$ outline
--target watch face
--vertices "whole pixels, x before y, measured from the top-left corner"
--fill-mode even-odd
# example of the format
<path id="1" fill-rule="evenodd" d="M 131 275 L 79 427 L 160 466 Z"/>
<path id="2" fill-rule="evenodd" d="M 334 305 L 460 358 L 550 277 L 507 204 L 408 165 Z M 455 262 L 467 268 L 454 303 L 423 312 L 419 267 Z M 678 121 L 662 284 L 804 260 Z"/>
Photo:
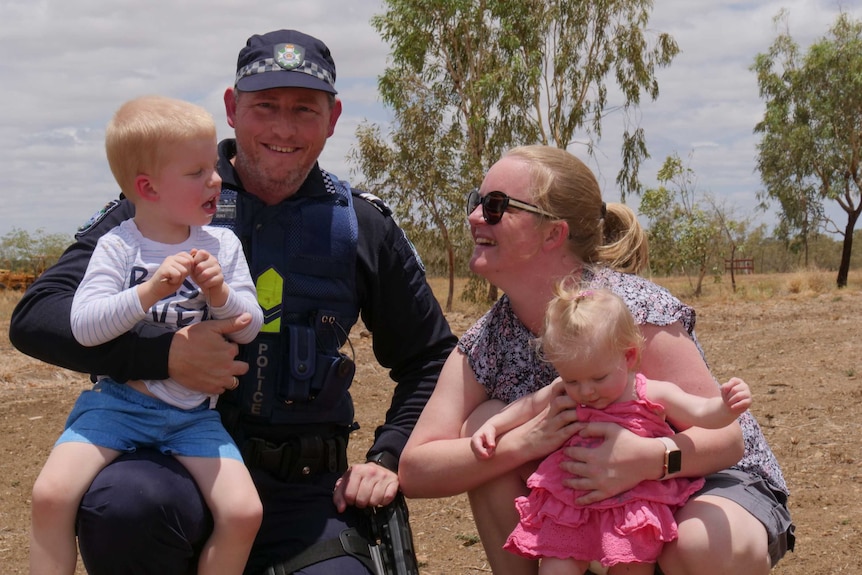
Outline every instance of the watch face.
<path id="1" fill-rule="evenodd" d="M 673 474 L 679 472 L 681 469 L 681 464 L 682 454 L 680 450 L 676 450 L 668 452 L 667 457 L 667 474 Z"/>

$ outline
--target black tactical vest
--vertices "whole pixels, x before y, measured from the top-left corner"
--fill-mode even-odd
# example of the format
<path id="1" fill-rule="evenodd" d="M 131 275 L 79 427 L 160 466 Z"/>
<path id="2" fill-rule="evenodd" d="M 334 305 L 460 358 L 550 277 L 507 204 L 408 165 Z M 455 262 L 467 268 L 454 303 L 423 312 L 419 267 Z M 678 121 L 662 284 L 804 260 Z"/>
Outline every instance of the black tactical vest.
<path id="1" fill-rule="evenodd" d="M 329 424 L 351 426 L 355 410 L 348 390 L 355 371 L 353 361 L 339 351 L 360 314 L 355 283 L 358 229 L 351 191 L 347 183 L 323 171 L 326 193 L 295 196 L 275 206 L 252 206 L 253 198 L 227 187 L 222 188 L 218 213 L 211 224 L 231 228 L 242 240 L 264 317 L 262 330 L 254 341 L 241 347 L 241 359 L 251 366 L 236 392 L 224 394 L 220 399 L 238 406 L 241 420 L 254 424 Z"/>

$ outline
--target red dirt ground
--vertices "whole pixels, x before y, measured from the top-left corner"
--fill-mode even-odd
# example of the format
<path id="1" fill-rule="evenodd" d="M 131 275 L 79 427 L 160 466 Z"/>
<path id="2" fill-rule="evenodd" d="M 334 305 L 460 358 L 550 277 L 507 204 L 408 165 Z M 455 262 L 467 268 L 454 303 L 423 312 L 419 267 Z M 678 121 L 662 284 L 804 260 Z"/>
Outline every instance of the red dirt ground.
<path id="1" fill-rule="evenodd" d="M 859 439 L 862 422 L 862 323 L 858 320 L 862 291 L 848 289 L 819 294 L 786 294 L 755 302 L 742 301 L 697 303 L 699 336 L 719 381 L 736 374 L 746 379 L 754 390 L 754 411 L 781 463 L 792 492 L 790 505 L 797 527 L 797 548 L 772 572 L 776 575 L 862 574 L 862 450 Z M 0 515 L 0 571 L 5 575 L 27 574 L 29 499 L 31 486 L 79 391 L 88 386 L 85 376 L 48 366 L 19 354 L 8 342 L 8 314 L 0 316 Z M 490 573 L 465 496 L 436 500 L 413 500 L 409 506 L 422 575 L 477 575 Z M 351 456 L 359 460 L 369 443 L 372 430 L 382 418 L 391 388 L 385 370 L 377 366 L 370 352 L 371 340 L 355 330 L 352 338 L 359 367 L 353 391 L 362 428 L 351 443 Z M 477 316 L 454 313 L 447 316 L 459 335 Z"/>

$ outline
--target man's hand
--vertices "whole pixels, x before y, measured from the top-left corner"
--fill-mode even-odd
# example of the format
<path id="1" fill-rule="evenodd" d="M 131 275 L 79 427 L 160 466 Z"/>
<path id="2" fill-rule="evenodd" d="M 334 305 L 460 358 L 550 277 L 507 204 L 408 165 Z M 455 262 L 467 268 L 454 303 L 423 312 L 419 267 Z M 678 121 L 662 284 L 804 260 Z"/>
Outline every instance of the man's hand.
<path id="1" fill-rule="evenodd" d="M 238 353 L 238 345 L 225 339 L 225 334 L 236 332 L 247 326 L 251 319 L 247 313 L 234 318 L 222 320 L 211 320 L 190 325 L 178 330 L 173 336 L 168 359 L 169 376 L 189 389 L 209 394 L 220 394 L 224 391 L 235 387 L 235 376 L 242 375 L 248 371 L 248 364 L 235 359 Z"/>
<path id="2" fill-rule="evenodd" d="M 342 477 L 336 481 L 333 497 L 333 501 L 339 513 L 343 513 L 348 505 L 360 508 L 384 506 L 392 502 L 397 494 L 399 486 L 397 474 L 382 466 L 375 463 L 364 463 L 351 466 Z"/>

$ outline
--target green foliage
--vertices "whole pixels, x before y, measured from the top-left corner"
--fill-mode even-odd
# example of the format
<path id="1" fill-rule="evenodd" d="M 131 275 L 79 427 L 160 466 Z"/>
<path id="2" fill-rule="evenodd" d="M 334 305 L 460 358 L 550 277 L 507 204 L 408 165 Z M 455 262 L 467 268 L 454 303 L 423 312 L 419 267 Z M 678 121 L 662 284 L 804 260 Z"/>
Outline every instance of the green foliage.
<path id="1" fill-rule="evenodd" d="M 387 200 L 393 207 L 397 218 L 419 250 L 432 255 L 434 263 L 439 265 L 439 258 L 444 258 L 446 272 L 450 280 L 446 310 L 451 311 L 454 289 L 456 250 L 466 242 L 467 230 L 464 221 L 464 205 L 465 187 L 459 173 L 463 135 L 452 122 L 447 121 L 445 107 L 419 83 L 415 82 L 405 89 L 411 91 L 410 96 L 395 112 L 397 128 L 384 137 L 377 126 L 362 124 L 357 131 L 357 146 L 350 151 L 349 159 L 359 166 L 366 179 L 359 186 Z"/>
<path id="2" fill-rule="evenodd" d="M 0 238 L 0 268 L 7 269 L 13 271 L 31 273 L 37 275 L 56 262 L 73 239 L 61 234 L 48 234 L 41 228 L 32 233 L 18 228 L 13 228 L 12 230 Z"/>
<path id="3" fill-rule="evenodd" d="M 676 259 L 675 239 L 676 231 L 674 215 L 675 210 L 673 194 L 669 189 L 663 186 L 645 190 L 641 198 L 640 213 L 650 220 L 648 232 L 650 269 L 652 273 L 665 276 L 672 275 L 678 272 L 680 267 Z"/>
<path id="4" fill-rule="evenodd" d="M 823 202 L 835 201 L 848 216 L 842 229 L 834 228 L 843 234 L 842 258 L 837 277 L 838 288 L 846 285 L 850 263 L 855 225 L 862 211 L 862 171 L 859 160 L 862 155 L 862 20 L 854 20 L 846 13 L 840 13 L 828 36 L 818 40 L 804 54 L 785 28 L 766 53 L 757 55 L 751 70 L 756 72 L 761 96 L 767 105 L 764 116 L 754 129 L 762 137 L 758 145 L 758 167 L 766 189 L 759 197 L 764 202 L 776 200 L 782 210 L 783 220 L 781 234 L 792 244 L 800 237 L 806 254 L 809 237 L 825 224 Z M 776 24 L 785 23 L 787 15 L 783 10 L 776 17 Z"/>
<path id="5" fill-rule="evenodd" d="M 658 98 L 657 68 L 669 66 L 680 49 L 670 35 L 658 32 L 651 43 L 647 33 L 652 0 L 579 2 L 571 0 L 386 0 L 386 13 L 374 17 L 371 22 L 391 47 L 392 64 L 379 81 L 382 100 L 397 111 L 408 106 L 416 81 L 445 102 L 452 119 L 464 132 L 465 173 L 477 177 L 513 144 L 539 142 L 567 149 L 576 139 L 586 139 L 589 154 L 602 135 L 602 119 L 610 112 L 623 113 L 625 123 L 621 152 L 623 166 L 616 179 L 623 194 L 640 191 L 637 168 L 648 155 L 643 130 L 629 120 L 643 97 Z M 613 82 L 622 101 L 608 101 L 609 83 Z"/>
<path id="6" fill-rule="evenodd" d="M 640 213 L 649 220 L 650 267 L 652 272 L 661 275 L 686 274 L 694 284 L 694 295 L 700 295 L 703 280 L 707 273 L 718 273 L 723 266 L 727 243 L 722 239 L 723 223 L 733 228 L 738 227 L 737 223 L 731 222 L 716 205 L 706 205 L 696 189 L 694 171 L 684 165 L 678 155 L 674 154 L 667 158 L 658 173 L 657 178 L 661 185 L 657 188 L 645 190 L 641 200 Z"/>
<path id="7" fill-rule="evenodd" d="M 471 273 L 464 287 L 461 295 L 462 301 L 473 304 L 490 305 L 495 301 L 497 295 L 495 291 L 489 290 L 489 284 L 482 278 Z"/>
<path id="8" fill-rule="evenodd" d="M 610 112 L 624 113 L 623 167 L 617 177 L 622 193 L 639 193 L 638 167 L 648 156 L 643 131 L 630 120 L 643 97 L 658 98 L 657 68 L 669 65 L 679 49 L 672 37 L 659 33 L 652 43 L 646 34 L 652 0 L 580 2 L 568 0 L 384 0 L 384 12 L 370 21 L 390 47 L 390 64 L 377 83 L 382 101 L 394 112 L 393 128 L 384 135 L 377 126 L 362 125 L 356 133 L 359 141 L 350 158 L 367 177 L 366 187 L 392 202 L 400 219 L 410 225 L 413 241 L 447 260 L 450 277 L 464 263 L 470 244 L 464 225 L 463 200 L 466 191 L 479 185 L 486 170 L 511 146 L 538 142 L 567 149 L 576 139 L 586 140 L 589 154 L 602 135 L 602 119 Z M 609 101 L 608 93 L 620 93 L 619 101 Z"/>

